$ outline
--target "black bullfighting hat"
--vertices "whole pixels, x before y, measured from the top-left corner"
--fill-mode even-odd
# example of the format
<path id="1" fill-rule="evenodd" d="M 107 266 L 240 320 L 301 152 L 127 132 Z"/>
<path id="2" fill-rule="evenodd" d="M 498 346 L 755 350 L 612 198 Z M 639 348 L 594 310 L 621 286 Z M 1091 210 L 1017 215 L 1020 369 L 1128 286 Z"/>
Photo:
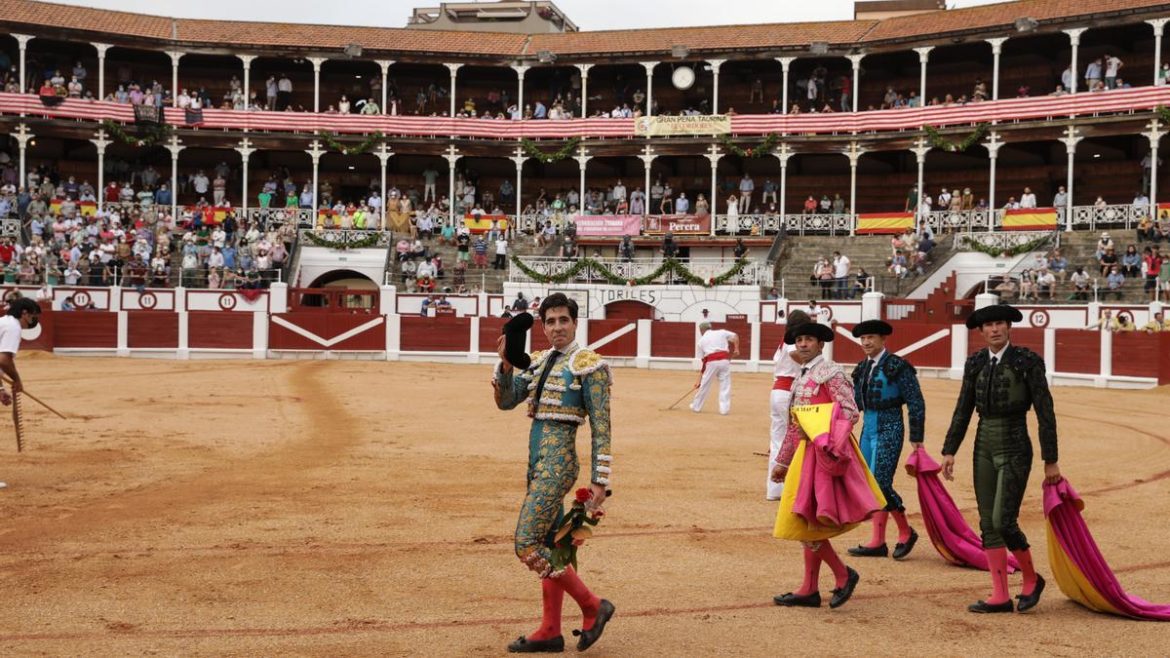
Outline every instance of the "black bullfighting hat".
<path id="1" fill-rule="evenodd" d="M 856 325 L 852 330 L 852 336 L 859 338 L 864 335 L 874 334 L 884 336 L 890 336 L 893 332 L 893 327 L 889 324 L 880 320 L 874 319 L 864 321 Z"/>
<path id="2" fill-rule="evenodd" d="M 526 312 L 520 312 L 509 320 L 503 327 L 502 332 L 505 337 L 505 352 L 507 359 L 513 366 L 522 370 L 527 369 L 531 364 L 531 359 L 526 350 L 526 336 L 534 323 L 533 315 Z"/>
<path id="3" fill-rule="evenodd" d="M 834 333 L 832 329 L 825 325 L 814 322 L 810 322 L 794 326 L 790 326 L 785 333 L 785 344 L 794 344 L 796 339 L 801 336 L 812 336 L 823 342 L 831 342 L 834 338 Z"/>
<path id="4" fill-rule="evenodd" d="M 1023 320 L 1022 314 L 1019 310 L 1008 304 L 999 304 L 978 309 L 969 316 L 966 321 L 966 326 L 970 329 L 977 329 L 986 323 L 998 321 L 1005 321 L 1009 323 L 1019 322 Z"/>

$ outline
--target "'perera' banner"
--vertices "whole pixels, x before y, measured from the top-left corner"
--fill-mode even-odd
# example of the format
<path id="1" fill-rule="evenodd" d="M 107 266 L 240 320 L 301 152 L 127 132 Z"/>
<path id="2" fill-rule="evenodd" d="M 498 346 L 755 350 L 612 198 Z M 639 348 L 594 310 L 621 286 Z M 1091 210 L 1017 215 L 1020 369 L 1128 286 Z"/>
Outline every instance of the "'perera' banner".
<path id="1" fill-rule="evenodd" d="M 726 115 L 693 115 L 691 116 L 660 116 L 642 117 L 636 120 L 635 125 L 636 134 L 640 136 L 704 135 L 731 134 L 731 118 Z"/>

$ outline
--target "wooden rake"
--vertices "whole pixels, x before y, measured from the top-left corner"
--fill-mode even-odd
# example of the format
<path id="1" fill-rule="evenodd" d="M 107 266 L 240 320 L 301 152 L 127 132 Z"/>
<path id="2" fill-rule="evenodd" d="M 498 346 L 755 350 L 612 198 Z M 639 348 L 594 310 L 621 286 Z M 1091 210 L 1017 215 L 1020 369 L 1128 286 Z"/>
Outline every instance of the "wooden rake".
<path id="1" fill-rule="evenodd" d="M 17 452 L 23 452 L 23 442 L 24 425 L 22 407 L 22 396 L 27 396 L 34 401 L 60 418 L 67 420 L 66 416 L 32 394 L 26 391 L 18 393 L 13 392 L 12 414 L 15 430 L 17 446 Z M 0 374 L 0 380 L 11 386 L 12 382 L 7 376 Z"/>

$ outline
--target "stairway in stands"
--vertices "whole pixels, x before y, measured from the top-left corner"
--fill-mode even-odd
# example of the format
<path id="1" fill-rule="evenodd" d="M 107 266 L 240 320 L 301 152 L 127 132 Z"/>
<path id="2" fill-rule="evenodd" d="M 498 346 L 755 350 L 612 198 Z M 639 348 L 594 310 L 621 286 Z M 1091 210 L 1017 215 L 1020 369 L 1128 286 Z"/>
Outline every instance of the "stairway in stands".
<path id="1" fill-rule="evenodd" d="M 491 267 L 494 251 L 494 245 L 489 244 L 488 255 L 488 266 L 485 270 L 474 267 L 473 260 L 466 272 L 465 279 L 466 285 L 470 291 L 476 286 L 489 293 L 501 293 L 509 270 L 495 270 Z M 441 244 L 437 237 L 423 241 L 430 252 L 437 254 L 441 257 L 446 276 L 438 281 L 439 289 L 449 286 L 453 287 L 454 269 L 457 257 L 457 250 L 455 246 Z M 517 239 L 509 241 L 509 253 L 523 257 L 555 255 L 559 253 L 559 240 L 544 247 L 537 247 L 532 236 L 520 234 Z M 392 284 L 403 290 L 402 281 L 398 271 L 398 265 L 395 261 L 391 266 L 395 269 Z"/>
<path id="2" fill-rule="evenodd" d="M 886 261 L 891 255 L 890 236 L 800 236 L 788 235 L 784 241 L 784 247 L 776 266 L 776 286 L 780 289 L 780 281 L 785 281 L 784 293 L 791 299 L 821 298 L 820 286 L 809 281 L 813 267 L 819 257 L 831 258 L 834 251 L 839 251 L 851 260 L 851 271 L 854 275 L 862 268 L 875 277 L 875 289 L 885 293 L 887 297 L 900 297 L 914 289 L 924 278 L 913 276 L 899 280 L 886 274 Z M 931 263 L 926 269 L 927 277 L 948 259 L 952 251 L 950 240 L 944 237 L 933 251 Z"/>

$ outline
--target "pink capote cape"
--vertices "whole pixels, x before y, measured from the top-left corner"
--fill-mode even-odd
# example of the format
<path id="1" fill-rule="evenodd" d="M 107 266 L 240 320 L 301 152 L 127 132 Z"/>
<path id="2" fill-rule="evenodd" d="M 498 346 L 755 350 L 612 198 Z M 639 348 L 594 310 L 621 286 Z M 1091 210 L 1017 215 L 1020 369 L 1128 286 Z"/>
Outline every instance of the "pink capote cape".
<path id="1" fill-rule="evenodd" d="M 870 486 L 867 468 L 861 459 L 851 434 L 852 424 L 837 402 L 833 404 L 829 431 L 810 438 L 810 444 L 805 451 L 798 491 L 791 511 L 811 523 L 830 526 L 839 526 L 864 521 L 881 508 Z"/>
<path id="2" fill-rule="evenodd" d="M 1091 610 L 1144 620 L 1170 621 L 1170 605 L 1154 604 L 1126 593 L 1102 555 L 1080 513 L 1084 506 L 1083 501 L 1067 481 L 1063 479 L 1055 485 L 1045 483 L 1043 487 L 1044 511 L 1047 522 L 1049 539 L 1048 546 L 1050 564 L 1056 581 L 1065 595 Z"/>
<path id="3" fill-rule="evenodd" d="M 958 566 L 970 567 L 987 571 L 989 567 L 986 555 L 983 550 L 981 539 L 969 526 L 939 478 L 940 466 L 923 450 L 912 450 L 905 464 L 906 471 L 916 478 L 918 495 L 924 523 L 932 543 L 940 555 L 947 561 Z M 1008 570 L 1013 573 L 1019 569 L 1018 561 L 1009 552 L 1008 561 Z"/>

